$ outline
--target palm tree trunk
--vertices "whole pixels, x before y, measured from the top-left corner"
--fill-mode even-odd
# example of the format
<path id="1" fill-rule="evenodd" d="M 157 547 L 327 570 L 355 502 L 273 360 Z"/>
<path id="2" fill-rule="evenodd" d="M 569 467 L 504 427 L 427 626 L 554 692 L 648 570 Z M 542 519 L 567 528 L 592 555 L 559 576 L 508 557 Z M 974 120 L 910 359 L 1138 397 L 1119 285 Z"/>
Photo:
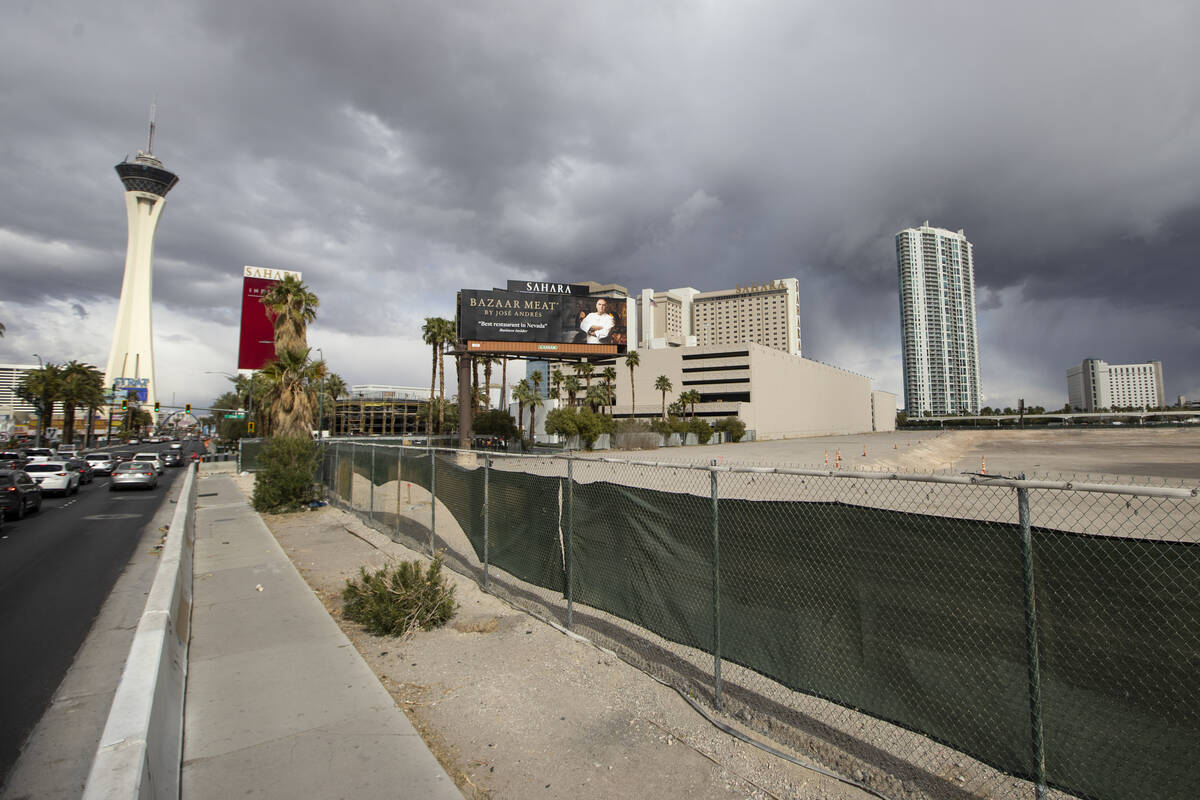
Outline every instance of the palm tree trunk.
<path id="1" fill-rule="evenodd" d="M 430 397 L 428 406 L 427 423 L 427 435 L 432 435 L 433 431 L 433 417 L 435 393 L 435 388 L 438 371 L 438 353 L 439 345 L 435 342 L 432 346 L 432 367 Z"/>
<path id="2" fill-rule="evenodd" d="M 507 383 L 507 357 L 502 357 L 502 381 L 501 408 L 507 412 L 508 406 Z"/>
<path id="3" fill-rule="evenodd" d="M 485 409 L 490 410 L 490 392 L 491 376 L 493 363 L 490 357 L 484 363 L 484 405 Z"/>
<path id="4" fill-rule="evenodd" d="M 636 404 L 635 395 L 634 372 L 634 367 L 631 365 L 629 369 L 630 373 L 631 387 L 630 385 L 631 393 L 631 411 L 630 418 L 636 420 Z"/>
<path id="5" fill-rule="evenodd" d="M 471 402 L 471 407 L 474 414 L 480 407 L 479 394 L 479 361 L 475 356 L 471 356 L 472 387 Z"/>
<path id="6" fill-rule="evenodd" d="M 445 408 L 444 397 L 444 385 L 445 381 L 444 370 L 444 354 L 442 350 L 442 346 L 439 342 L 438 348 L 439 356 L 438 360 L 440 365 L 439 374 L 438 411 L 438 419 L 437 434 L 442 434 L 444 426 L 444 412 Z"/>

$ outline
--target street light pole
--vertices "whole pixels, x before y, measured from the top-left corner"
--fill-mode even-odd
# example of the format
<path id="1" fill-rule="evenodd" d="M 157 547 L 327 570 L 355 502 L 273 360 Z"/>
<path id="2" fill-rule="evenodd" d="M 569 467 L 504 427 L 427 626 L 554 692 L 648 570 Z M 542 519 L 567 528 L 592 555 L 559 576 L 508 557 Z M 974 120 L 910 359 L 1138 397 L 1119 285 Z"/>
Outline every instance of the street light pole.
<path id="1" fill-rule="evenodd" d="M 38 427 L 36 437 L 35 446 L 40 448 L 42 445 L 42 440 L 45 417 L 46 394 L 45 387 L 45 376 L 43 373 L 42 378 L 42 384 L 43 390 L 41 396 L 41 402 L 39 405 L 39 410 Z M 39 371 L 44 370 L 44 366 L 41 356 L 35 353 L 34 356 L 39 360 Z"/>

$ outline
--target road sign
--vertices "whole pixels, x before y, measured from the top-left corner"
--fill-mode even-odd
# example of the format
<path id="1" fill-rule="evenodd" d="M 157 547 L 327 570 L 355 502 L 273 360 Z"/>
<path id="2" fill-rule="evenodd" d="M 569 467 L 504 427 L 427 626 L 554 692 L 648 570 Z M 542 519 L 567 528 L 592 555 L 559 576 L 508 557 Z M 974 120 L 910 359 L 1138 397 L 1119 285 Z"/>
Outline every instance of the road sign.
<path id="1" fill-rule="evenodd" d="M 234 412 L 232 413 L 226 413 L 224 416 L 225 419 L 231 419 L 240 420 L 245 419 L 245 412 Z"/>

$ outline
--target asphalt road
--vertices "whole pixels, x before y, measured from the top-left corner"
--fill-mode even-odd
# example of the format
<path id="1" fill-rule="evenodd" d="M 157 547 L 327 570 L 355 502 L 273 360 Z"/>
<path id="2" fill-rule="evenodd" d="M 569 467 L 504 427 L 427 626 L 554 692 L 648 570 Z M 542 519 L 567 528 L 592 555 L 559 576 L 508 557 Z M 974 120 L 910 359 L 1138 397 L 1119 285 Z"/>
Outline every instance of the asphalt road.
<path id="1" fill-rule="evenodd" d="M 109 492 L 107 477 L 98 476 L 73 496 L 45 498 L 41 511 L 5 525 L 0 543 L 0 656 L 0 786 L 14 764 L 23 741 L 45 710 L 114 584 L 131 557 L 145 526 L 165 499 L 169 487 L 184 470 L 167 467 L 156 490 Z M 116 448 L 111 451 L 135 450 L 141 452 L 167 448 L 158 444 Z"/>

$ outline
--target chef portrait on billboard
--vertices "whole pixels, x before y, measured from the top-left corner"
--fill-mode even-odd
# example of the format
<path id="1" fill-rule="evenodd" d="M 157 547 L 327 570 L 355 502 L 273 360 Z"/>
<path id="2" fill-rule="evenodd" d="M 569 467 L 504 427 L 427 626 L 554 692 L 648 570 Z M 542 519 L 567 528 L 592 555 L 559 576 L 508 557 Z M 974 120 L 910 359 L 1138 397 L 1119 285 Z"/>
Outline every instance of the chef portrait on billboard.
<path id="1" fill-rule="evenodd" d="M 586 334 L 586 342 L 590 344 L 604 344 L 609 342 L 609 337 L 615 325 L 615 319 L 608 306 L 608 299 L 600 298 L 595 301 L 595 309 L 590 313 L 586 314 L 580 325 L 581 330 Z"/>

